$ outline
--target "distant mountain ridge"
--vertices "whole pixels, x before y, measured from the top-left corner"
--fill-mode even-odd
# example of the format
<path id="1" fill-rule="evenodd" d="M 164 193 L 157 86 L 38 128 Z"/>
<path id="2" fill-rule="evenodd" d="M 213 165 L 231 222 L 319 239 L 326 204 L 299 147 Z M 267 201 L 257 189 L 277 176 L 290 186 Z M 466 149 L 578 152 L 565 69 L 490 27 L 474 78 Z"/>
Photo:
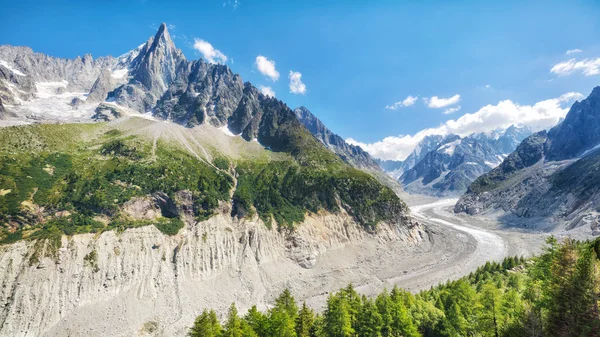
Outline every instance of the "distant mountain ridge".
<path id="1" fill-rule="evenodd" d="M 419 162 L 431 151 L 435 149 L 445 137 L 441 135 L 428 135 L 421 140 L 409 155 L 403 161 L 391 160 L 386 160 L 376 159 L 381 168 L 395 179 L 398 180 L 404 172 L 411 169 Z"/>
<path id="2" fill-rule="evenodd" d="M 597 228 L 600 200 L 600 87 L 596 87 L 586 99 L 574 103 L 563 121 L 549 131 L 541 131 L 527 138 L 496 168 L 474 181 L 455 206 L 455 212 L 465 212 L 471 214 L 498 212 L 518 218 L 540 218 L 549 219 L 554 223 L 567 222 L 567 228 L 573 228 L 591 224 L 593 230 Z"/>
<path id="3" fill-rule="evenodd" d="M 404 161 L 400 162 L 383 161 L 382 166 L 387 168 L 386 172 L 399 180 L 407 192 L 440 196 L 453 195 L 463 193 L 472 181 L 482 174 L 490 170 L 497 165 L 527 136 L 532 133 L 530 128 L 511 126 L 504 130 L 498 130 L 494 132 L 473 134 L 463 138 L 453 134 L 445 136 L 439 135 L 431 135 L 424 138 Z"/>
<path id="4" fill-rule="evenodd" d="M 346 162 L 355 167 L 363 169 L 380 170 L 380 168 L 376 161 L 365 151 L 359 146 L 348 144 L 344 139 L 327 128 L 321 121 L 305 107 L 302 106 L 293 110 L 299 120 L 312 134 L 328 148 L 335 153 Z"/>

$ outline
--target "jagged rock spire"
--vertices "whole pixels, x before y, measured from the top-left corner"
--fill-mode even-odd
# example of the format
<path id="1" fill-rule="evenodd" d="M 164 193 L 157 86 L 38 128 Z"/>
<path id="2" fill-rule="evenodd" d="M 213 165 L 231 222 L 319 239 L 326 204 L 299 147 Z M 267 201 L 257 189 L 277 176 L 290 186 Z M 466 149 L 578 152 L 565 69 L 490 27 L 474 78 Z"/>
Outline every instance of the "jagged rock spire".
<path id="1" fill-rule="evenodd" d="M 169 34 L 166 24 L 162 22 L 155 36 L 149 39 L 143 49 L 134 61 L 132 74 L 134 80 L 139 82 L 156 97 L 160 96 L 176 78 L 177 69 L 186 61 L 185 57 L 180 49 L 177 49 Z"/>

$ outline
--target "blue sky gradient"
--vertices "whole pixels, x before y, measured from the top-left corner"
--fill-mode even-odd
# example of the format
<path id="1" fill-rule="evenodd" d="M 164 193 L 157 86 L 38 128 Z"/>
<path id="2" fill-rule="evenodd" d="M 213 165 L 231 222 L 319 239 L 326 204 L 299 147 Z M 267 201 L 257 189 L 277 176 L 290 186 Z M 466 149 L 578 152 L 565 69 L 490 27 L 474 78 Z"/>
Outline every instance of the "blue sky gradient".
<path id="1" fill-rule="evenodd" d="M 257 86 L 271 86 L 277 96 L 292 108 L 304 104 L 338 134 L 370 144 L 389 136 L 413 135 L 421 130 L 438 126 L 448 120 L 478 111 L 483 106 L 505 100 L 527 105 L 559 96 L 567 92 L 577 92 L 587 95 L 598 82 L 599 77 L 574 70 L 567 75 L 550 72 L 554 65 L 572 58 L 594 60 L 600 56 L 600 1 L 500 1 L 267 1 L 245 0 L 171 2 L 139 1 L 3 1 L 3 18 L 0 22 L 0 44 L 25 45 L 49 55 L 70 58 L 90 52 L 94 57 L 122 54 L 146 41 L 162 21 L 174 26 L 170 31 L 177 46 L 182 49 L 189 60 L 203 56 L 192 48 L 194 38 L 206 40 L 228 57 L 227 65 Z M 435 96 L 446 98 L 459 94 L 461 110 L 448 115 L 443 114 L 444 108 L 429 108 L 422 98 Z M 263 55 L 274 61 L 281 76 L 276 83 L 259 73 L 254 64 L 257 55 Z M 300 72 L 308 91 L 302 95 L 289 93 L 287 73 L 291 70 Z M 389 110 L 386 106 L 403 100 L 409 95 L 420 97 L 413 106 Z M 580 48 L 582 52 L 565 55 L 566 51 Z"/>

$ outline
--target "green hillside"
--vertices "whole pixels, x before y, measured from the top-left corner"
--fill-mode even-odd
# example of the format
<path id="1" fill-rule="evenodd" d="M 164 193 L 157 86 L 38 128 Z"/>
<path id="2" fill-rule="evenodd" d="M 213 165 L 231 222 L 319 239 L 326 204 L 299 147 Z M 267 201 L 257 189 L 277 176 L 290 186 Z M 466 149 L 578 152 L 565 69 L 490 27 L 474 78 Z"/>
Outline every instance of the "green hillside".
<path id="1" fill-rule="evenodd" d="M 206 219 L 215 214 L 220 202 L 229 202 L 232 198 L 234 204 L 232 216 L 250 216 L 256 213 L 270 226 L 274 220 L 279 228 L 292 229 L 303 220 L 306 212 L 328 211 L 337 212 L 342 206 L 366 229 L 373 230 L 379 221 L 396 221 L 407 208 L 390 189 L 383 186 L 371 176 L 350 167 L 326 149 L 304 129 L 285 124 L 273 133 L 271 143 L 279 145 L 278 152 L 263 150 L 259 156 L 236 156 L 220 152 L 216 145 L 209 149 L 210 160 L 201 157 L 185 143 L 166 136 L 152 137 L 137 129 L 154 127 L 161 123 L 140 120 L 133 124 L 45 124 L 0 128 L 0 211 L 1 243 L 8 243 L 27 238 L 58 238 L 63 235 L 127 228 L 152 224 L 167 234 L 176 234 L 184 225 L 185 218 Z M 159 201 L 160 215 L 150 219 L 136 219 L 122 210 L 131 198 L 148 198 Z M 191 129 L 172 126 L 174 135 Z M 191 204 L 180 201 L 183 192 L 191 198 Z M 191 137 L 190 142 L 199 142 Z"/>

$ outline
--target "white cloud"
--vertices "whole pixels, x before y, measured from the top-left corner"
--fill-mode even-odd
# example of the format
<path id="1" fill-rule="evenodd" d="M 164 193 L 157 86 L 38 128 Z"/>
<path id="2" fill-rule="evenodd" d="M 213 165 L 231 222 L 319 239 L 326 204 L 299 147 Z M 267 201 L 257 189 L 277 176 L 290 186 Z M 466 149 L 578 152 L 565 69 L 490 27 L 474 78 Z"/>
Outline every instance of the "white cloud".
<path id="1" fill-rule="evenodd" d="M 448 115 L 456 112 L 460 110 L 461 108 L 461 106 L 455 106 L 457 107 L 453 107 L 445 109 L 443 112 L 444 115 Z"/>
<path id="2" fill-rule="evenodd" d="M 290 71 L 288 76 L 290 81 L 289 84 L 290 93 L 297 94 L 305 94 L 306 92 L 306 86 L 301 80 L 302 74 L 299 72 Z"/>
<path id="3" fill-rule="evenodd" d="M 278 71 L 276 70 L 274 61 L 270 60 L 265 57 L 261 55 L 260 55 L 256 57 L 255 65 L 257 69 L 258 69 L 260 73 L 268 77 L 274 82 L 278 80 L 280 75 Z"/>
<path id="4" fill-rule="evenodd" d="M 394 104 L 385 106 L 385 109 L 393 110 L 397 110 L 398 108 L 405 107 L 413 106 L 416 102 L 418 100 L 418 96 L 414 96 L 408 95 L 403 101 L 395 102 Z"/>
<path id="5" fill-rule="evenodd" d="M 216 49 L 208 42 L 201 39 L 195 38 L 193 48 L 199 51 L 208 62 L 213 64 L 218 63 L 227 63 L 227 56 L 220 51 Z"/>
<path id="6" fill-rule="evenodd" d="M 458 103 L 460 100 L 460 96 L 461 95 L 457 94 L 453 96 L 448 98 L 440 98 L 436 96 L 434 96 L 430 98 L 423 98 L 429 108 L 443 108 Z"/>
<path id="7" fill-rule="evenodd" d="M 172 24 L 168 24 L 167 26 L 170 31 L 171 29 L 171 31 L 176 29 L 176 25 Z"/>
<path id="8" fill-rule="evenodd" d="M 271 87 L 264 86 L 260 85 L 259 88 L 262 94 L 263 94 L 269 97 L 275 97 L 275 93 Z"/>
<path id="9" fill-rule="evenodd" d="M 555 74 L 563 76 L 568 75 L 575 72 L 580 72 L 586 76 L 596 75 L 600 74 L 600 58 L 592 59 L 586 59 L 579 61 L 573 58 L 567 61 L 560 62 L 552 67 L 550 71 Z"/>
<path id="10" fill-rule="evenodd" d="M 466 114 L 454 120 L 449 120 L 438 127 L 425 129 L 413 135 L 404 135 L 387 137 L 380 141 L 368 144 L 359 142 L 350 138 L 347 142 L 360 146 L 376 158 L 398 160 L 404 160 L 414 148 L 425 136 L 435 134 L 446 135 L 452 133 L 461 136 L 466 136 L 473 133 L 486 132 L 507 127 L 511 125 L 528 126 L 535 131 L 549 128 L 557 124 L 561 118 L 565 117 L 568 111 L 568 106 L 573 100 L 583 98 L 582 94 L 574 92 L 569 92 L 558 97 L 538 102 L 532 105 L 521 105 L 510 100 L 501 101 L 494 105 L 487 105 L 475 112 Z"/>
<path id="11" fill-rule="evenodd" d="M 568 50 L 564 53 L 567 55 L 578 53 L 580 53 L 584 51 L 580 49 L 571 49 L 573 50 Z"/>

